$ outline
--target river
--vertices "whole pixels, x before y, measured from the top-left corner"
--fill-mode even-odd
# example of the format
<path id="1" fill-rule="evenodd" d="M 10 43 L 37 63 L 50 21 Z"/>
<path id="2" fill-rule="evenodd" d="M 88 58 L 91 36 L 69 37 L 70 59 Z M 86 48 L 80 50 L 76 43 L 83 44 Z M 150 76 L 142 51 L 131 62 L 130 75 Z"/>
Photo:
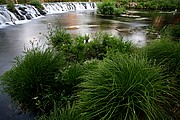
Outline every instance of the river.
<path id="1" fill-rule="evenodd" d="M 151 12 L 147 12 L 131 11 L 131 15 L 127 16 L 115 18 L 116 17 L 106 17 L 98 16 L 95 10 L 86 10 L 82 11 L 76 11 L 66 12 L 59 14 L 50 14 L 40 18 L 29 21 L 23 24 L 13 25 L 6 27 L 0 29 L 0 75 L 12 67 L 11 61 L 13 61 L 14 57 L 18 56 L 23 54 L 24 47 L 28 48 L 31 47 L 30 41 L 34 41 L 38 42 L 41 46 L 47 42 L 46 38 L 48 31 L 48 25 L 56 25 L 59 21 L 66 30 L 73 35 L 78 34 L 82 35 L 89 34 L 92 38 L 94 34 L 99 31 L 103 32 L 107 32 L 113 35 L 123 35 L 125 40 L 130 40 L 134 42 L 138 46 L 142 46 L 146 45 L 147 41 L 147 26 L 153 25 L 156 27 L 162 27 L 167 24 L 174 24 L 179 17 L 179 13 L 167 12 L 159 12 L 156 15 Z M 11 99 L 5 92 L 0 95 L 0 120 L 25 120 L 34 119 L 34 116 L 28 113 L 21 112 L 15 105 L 11 103 Z M 1 90 L 2 92 L 2 87 Z"/>

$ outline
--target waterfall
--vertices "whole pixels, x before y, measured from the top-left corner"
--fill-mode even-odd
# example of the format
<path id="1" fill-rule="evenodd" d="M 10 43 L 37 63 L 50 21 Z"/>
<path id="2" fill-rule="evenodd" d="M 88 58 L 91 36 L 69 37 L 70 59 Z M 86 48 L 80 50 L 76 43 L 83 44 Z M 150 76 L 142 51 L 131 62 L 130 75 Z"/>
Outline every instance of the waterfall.
<path id="1" fill-rule="evenodd" d="M 43 16 L 41 12 L 37 10 L 34 6 L 29 5 L 15 4 L 15 8 L 16 12 L 14 13 L 10 12 L 7 8 L 6 5 L 0 5 L 0 28 L 4 26 L 13 25 L 23 23 L 26 21 L 36 18 L 41 17 Z M 44 3 L 42 4 L 44 8 L 45 8 L 43 12 L 45 12 L 47 14 L 51 14 L 67 12 L 71 11 L 82 10 L 93 10 L 97 9 L 96 3 L 94 2 L 57 2 L 53 3 Z"/>

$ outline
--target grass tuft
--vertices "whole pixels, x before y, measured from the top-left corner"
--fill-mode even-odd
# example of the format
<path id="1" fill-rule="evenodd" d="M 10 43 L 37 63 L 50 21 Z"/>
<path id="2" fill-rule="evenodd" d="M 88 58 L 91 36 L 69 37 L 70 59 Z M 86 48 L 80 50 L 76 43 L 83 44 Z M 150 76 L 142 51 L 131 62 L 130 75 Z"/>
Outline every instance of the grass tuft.
<path id="1" fill-rule="evenodd" d="M 145 58 L 136 56 L 121 55 L 120 52 L 116 54 L 112 55 L 110 59 L 106 59 L 100 64 L 98 64 L 98 68 L 89 72 L 84 76 L 85 82 L 81 83 L 82 90 L 79 94 L 80 99 L 78 103 L 78 107 L 82 110 L 81 113 L 83 119 L 86 120 L 96 119 L 117 120 L 117 119 L 124 120 L 135 120 L 170 119 L 164 110 L 161 106 L 162 104 L 168 106 L 171 104 L 167 101 L 167 97 L 163 94 L 173 95 L 170 92 L 166 83 L 166 76 L 164 76 L 160 67 L 150 64 Z"/>

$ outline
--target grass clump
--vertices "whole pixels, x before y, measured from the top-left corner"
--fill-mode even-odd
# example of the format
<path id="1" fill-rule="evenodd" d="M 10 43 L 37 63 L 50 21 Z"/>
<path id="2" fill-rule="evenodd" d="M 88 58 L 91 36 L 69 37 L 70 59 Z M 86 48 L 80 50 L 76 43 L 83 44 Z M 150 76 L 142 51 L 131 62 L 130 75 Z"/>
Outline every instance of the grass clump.
<path id="1" fill-rule="evenodd" d="M 1 76 L 2 83 L 5 92 L 6 92 L 11 96 L 13 100 L 18 102 L 22 107 L 23 109 L 28 110 L 26 109 L 33 111 L 39 111 L 39 110 L 43 112 L 48 111 L 52 108 L 53 104 L 53 101 L 57 99 L 57 101 L 61 93 L 60 89 L 61 85 L 58 83 L 60 82 L 55 79 L 57 73 L 59 72 L 60 68 L 64 66 L 62 56 L 58 54 L 56 54 L 51 50 L 49 49 L 41 50 L 38 48 L 34 48 L 31 50 L 29 49 L 25 50 L 25 55 L 16 57 L 13 63 L 13 67 L 8 71 Z"/>
<path id="2" fill-rule="evenodd" d="M 158 40 L 153 42 L 147 46 L 146 47 L 146 53 L 148 58 L 151 59 L 155 60 L 157 64 L 159 64 L 163 65 L 166 70 L 167 73 L 174 76 L 179 79 L 180 79 L 180 53 L 179 55 L 180 51 L 180 43 L 165 39 L 160 39 L 162 40 Z"/>
<path id="3" fill-rule="evenodd" d="M 53 112 L 52 110 L 50 114 L 51 115 L 44 115 L 39 118 L 41 120 L 80 120 L 80 119 L 77 112 L 76 106 L 73 104 L 71 105 L 69 102 L 65 107 L 61 108 L 61 107 L 54 106 Z"/>
<path id="4" fill-rule="evenodd" d="M 154 60 L 156 64 L 157 65 L 161 65 L 164 70 L 164 73 L 172 77 L 172 78 L 168 80 L 170 84 L 171 84 L 179 91 L 173 95 L 179 99 L 174 100 L 176 101 L 171 103 L 173 107 L 174 108 L 170 108 L 171 110 L 173 109 L 173 111 L 169 112 L 170 113 L 173 115 L 174 113 L 174 118 L 178 120 L 179 118 L 180 120 L 180 108 L 179 110 L 180 102 L 179 92 L 180 90 L 180 54 L 180 43 L 176 41 L 167 39 L 167 36 L 164 36 L 166 37 L 159 40 L 154 41 L 149 44 L 145 47 L 145 53 L 148 59 L 150 60 Z M 173 98 L 169 97 L 170 100 Z M 166 110 L 169 109 L 169 108 L 165 108 Z M 175 90 L 170 90 L 173 91 Z"/>
<path id="5" fill-rule="evenodd" d="M 85 82 L 80 84 L 83 89 L 79 94 L 80 99 L 78 105 L 79 109 L 81 109 L 81 118 L 88 120 L 95 119 L 118 120 L 116 119 L 125 120 L 141 120 L 164 119 L 171 119 L 162 108 L 161 105 L 169 106 L 171 104 L 167 101 L 167 97 L 164 95 L 172 95 L 172 91 L 170 92 L 166 83 L 166 76 L 164 76 L 160 67 L 155 65 L 151 65 L 146 58 L 135 56 L 122 55 L 118 53 L 110 56 L 112 57 L 108 59 L 104 59 L 102 63 L 98 64 L 98 68 L 94 70 L 89 72 L 84 76 Z"/>

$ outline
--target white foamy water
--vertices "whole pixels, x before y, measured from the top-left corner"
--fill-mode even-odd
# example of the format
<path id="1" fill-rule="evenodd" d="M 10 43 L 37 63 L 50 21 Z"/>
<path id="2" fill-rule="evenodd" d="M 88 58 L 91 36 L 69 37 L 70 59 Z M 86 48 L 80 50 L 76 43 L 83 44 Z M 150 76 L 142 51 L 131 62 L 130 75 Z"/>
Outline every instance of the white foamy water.
<path id="1" fill-rule="evenodd" d="M 33 19 L 37 19 L 43 16 L 40 13 L 34 6 L 28 5 L 17 4 L 16 3 L 15 8 L 17 12 L 16 14 L 15 14 L 11 12 L 7 9 L 6 5 L 1 5 L 0 8 L 0 28 L 3 28 L 8 26 L 11 25 L 23 24 L 28 22 Z M 46 14 L 52 14 L 63 13 L 71 11 L 84 10 L 93 10 L 97 9 L 96 4 L 97 3 L 91 2 L 57 2 L 55 3 L 44 3 L 42 4 L 45 9 L 44 8 L 44 12 L 46 12 Z"/>

